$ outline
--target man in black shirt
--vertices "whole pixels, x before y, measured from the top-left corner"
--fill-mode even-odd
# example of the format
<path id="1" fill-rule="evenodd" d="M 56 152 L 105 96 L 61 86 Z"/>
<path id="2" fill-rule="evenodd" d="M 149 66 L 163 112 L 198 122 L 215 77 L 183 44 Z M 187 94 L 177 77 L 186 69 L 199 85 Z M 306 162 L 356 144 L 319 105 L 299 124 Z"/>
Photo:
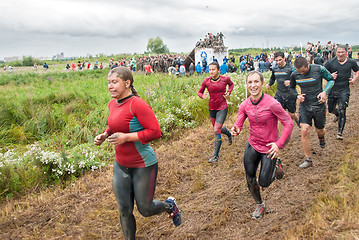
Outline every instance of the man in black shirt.
<path id="1" fill-rule="evenodd" d="M 300 128 L 299 120 L 296 115 L 296 102 L 297 98 L 291 94 L 290 86 L 290 77 L 291 73 L 295 71 L 295 69 L 291 64 L 285 61 L 285 54 L 280 51 L 277 52 L 275 52 L 274 57 L 276 64 L 272 69 L 272 74 L 270 78 L 269 82 L 266 86 L 267 91 L 277 80 L 277 90 L 274 97 L 277 101 L 281 103 L 282 107 L 287 110 L 288 110 L 289 114 Z"/>
<path id="2" fill-rule="evenodd" d="M 336 48 L 336 57 L 326 63 L 325 66 L 332 75 L 335 80 L 335 83 L 328 97 L 328 112 L 335 114 L 334 122 L 338 121 L 338 129 L 337 140 L 343 140 L 343 136 L 342 136 L 346 120 L 346 109 L 348 106 L 350 94 L 350 89 L 349 84 L 353 84 L 357 80 L 359 76 L 359 66 L 354 60 L 347 57 L 347 51 L 346 46 L 341 45 Z M 355 73 L 354 78 L 351 80 L 352 69 Z"/>

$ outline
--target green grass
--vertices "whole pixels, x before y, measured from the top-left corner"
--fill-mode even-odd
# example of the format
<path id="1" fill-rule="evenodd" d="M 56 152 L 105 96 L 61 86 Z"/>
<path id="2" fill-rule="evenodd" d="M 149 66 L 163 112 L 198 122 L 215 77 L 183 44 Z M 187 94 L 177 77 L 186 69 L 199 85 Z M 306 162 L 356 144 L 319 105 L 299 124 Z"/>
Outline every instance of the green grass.
<path id="1" fill-rule="evenodd" d="M 67 163 L 71 163 L 76 173 L 67 174 L 73 176 L 78 176 L 79 163 L 89 158 L 74 152 L 77 147 L 85 146 L 93 152 L 97 151 L 92 144 L 94 137 L 106 129 L 108 112 L 108 103 L 111 99 L 107 89 L 107 70 L 95 70 L 97 71 L 53 72 L 28 72 L 16 74 L 1 75 L 0 82 L 0 154 L 0 197 L 22 192 L 34 185 L 34 181 L 43 181 L 49 183 L 70 178 L 55 172 L 66 172 L 62 167 Z M 153 108 L 165 138 L 185 128 L 192 128 L 200 124 L 208 119 L 208 100 L 201 99 L 196 95 L 203 80 L 207 75 L 179 78 L 170 76 L 166 74 L 155 74 L 148 76 L 141 74 L 134 73 L 134 85 L 140 96 Z M 232 80 L 236 85 L 228 102 L 229 106 L 229 114 L 236 112 L 240 103 L 245 99 L 244 74 L 230 74 Z M 80 172 L 100 166 L 102 161 L 109 159 L 108 154 L 113 152 L 111 146 L 105 144 L 96 155 L 94 162 Z M 39 152 L 56 155 L 53 160 L 54 164 L 44 164 L 47 154 L 38 155 L 30 154 L 24 159 L 22 155 L 29 152 L 35 142 Z M 29 164 L 37 167 L 31 168 L 23 167 Z M 8 151 L 12 151 L 13 156 L 8 158 Z M 33 180 L 26 180 L 30 175 Z M 17 187 L 21 185 L 21 189 Z"/>

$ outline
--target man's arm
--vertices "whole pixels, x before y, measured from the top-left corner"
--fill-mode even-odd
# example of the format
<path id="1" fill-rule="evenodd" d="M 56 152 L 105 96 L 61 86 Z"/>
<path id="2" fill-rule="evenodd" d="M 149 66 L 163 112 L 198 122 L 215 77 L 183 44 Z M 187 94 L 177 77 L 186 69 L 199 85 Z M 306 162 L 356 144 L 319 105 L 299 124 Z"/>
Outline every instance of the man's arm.
<path id="1" fill-rule="evenodd" d="M 293 74 L 295 72 L 291 72 L 293 73 L 290 76 L 290 80 L 289 91 L 292 96 L 296 98 L 297 98 L 298 94 L 297 90 L 296 89 L 296 80 Z"/>
<path id="2" fill-rule="evenodd" d="M 275 82 L 275 78 L 276 80 L 274 72 L 272 69 L 272 73 L 268 83 L 266 86 L 267 91 L 269 88 L 270 90 L 270 86 L 272 86 Z"/>
<path id="3" fill-rule="evenodd" d="M 321 66 L 320 68 L 321 70 L 321 76 L 327 80 L 328 81 L 324 90 L 326 93 L 327 94 L 331 93 L 330 92 L 330 91 L 334 85 L 334 79 L 332 75 L 326 68 Z"/>
<path id="4" fill-rule="evenodd" d="M 359 77 L 359 71 L 356 71 L 352 80 L 349 81 L 350 84 L 354 84 L 357 80 Z"/>
<path id="5" fill-rule="evenodd" d="M 349 81 L 350 84 L 354 84 L 357 80 L 359 77 L 359 67 L 357 63 L 353 61 L 352 65 L 353 63 L 352 69 L 355 73 L 353 79 Z"/>

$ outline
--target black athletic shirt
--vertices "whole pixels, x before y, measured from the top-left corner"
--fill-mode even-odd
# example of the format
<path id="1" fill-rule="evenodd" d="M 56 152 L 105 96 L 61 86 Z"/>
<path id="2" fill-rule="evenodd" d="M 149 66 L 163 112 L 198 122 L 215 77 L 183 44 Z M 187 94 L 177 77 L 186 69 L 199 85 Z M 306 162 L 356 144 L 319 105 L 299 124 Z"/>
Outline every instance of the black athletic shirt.
<path id="1" fill-rule="evenodd" d="M 301 94 L 305 94 L 305 101 L 300 104 L 302 105 L 313 106 L 322 105 L 318 102 L 317 95 L 323 91 L 322 82 L 323 77 L 328 81 L 332 81 L 334 80 L 332 76 L 328 70 L 322 66 L 314 64 L 310 64 L 308 72 L 304 76 L 296 70 L 291 74 L 290 79 L 290 86 L 292 94 L 296 94 L 295 88 L 298 83 L 301 89 Z"/>
<path id="2" fill-rule="evenodd" d="M 337 58 L 338 57 L 336 57 L 331 60 L 330 60 L 325 64 L 325 68 L 331 73 L 338 71 L 337 72 L 337 78 L 333 81 L 335 81 L 335 83 L 331 91 L 336 92 L 349 89 L 349 79 L 351 76 L 351 69 L 355 72 L 359 71 L 359 67 L 355 60 L 347 58 L 347 60 L 344 64 L 340 64 Z"/>
<path id="3" fill-rule="evenodd" d="M 284 82 L 288 80 L 290 80 L 290 76 L 293 71 L 295 71 L 295 68 L 289 63 L 285 63 L 287 64 L 283 67 L 282 68 L 277 65 L 272 69 L 272 73 L 271 77 L 269 81 L 269 85 L 272 86 L 274 83 L 276 79 L 277 81 L 277 94 L 280 96 L 284 97 L 288 97 L 290 90 L 288 85 L 288 87 L 284 85 Z"/>

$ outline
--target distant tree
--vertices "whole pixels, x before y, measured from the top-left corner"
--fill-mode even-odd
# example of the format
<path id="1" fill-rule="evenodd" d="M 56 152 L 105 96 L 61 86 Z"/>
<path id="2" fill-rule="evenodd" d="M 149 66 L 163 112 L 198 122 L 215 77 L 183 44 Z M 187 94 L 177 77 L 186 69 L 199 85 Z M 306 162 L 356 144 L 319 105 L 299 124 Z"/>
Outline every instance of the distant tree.
<path id="1" fill-rule="evenodd" d="M 19 67 L 23 66 L 21 61 L 20 60 L 17 60 L 13 61 L 7 65 L 10 65 L 14 67 Z"/>
<path id="2" fill-rule="evenodd" d="M 150 38 L 148 41 L 147 47 L 147 51 L 150 53 L 159 54 L 169 53 L 169 49 L 168 49 L 167 45 L 164 44 L 162 39 L 158 36 L 155 38 Z"/>
<path id="3" fill-rule="evenodd" d="M 35 62 L 33 58 L 31 57 L 33 56 L 29 56 L 25 57 L 24 55 L 22 62 L 22 66 L 33 66 Z"/>

